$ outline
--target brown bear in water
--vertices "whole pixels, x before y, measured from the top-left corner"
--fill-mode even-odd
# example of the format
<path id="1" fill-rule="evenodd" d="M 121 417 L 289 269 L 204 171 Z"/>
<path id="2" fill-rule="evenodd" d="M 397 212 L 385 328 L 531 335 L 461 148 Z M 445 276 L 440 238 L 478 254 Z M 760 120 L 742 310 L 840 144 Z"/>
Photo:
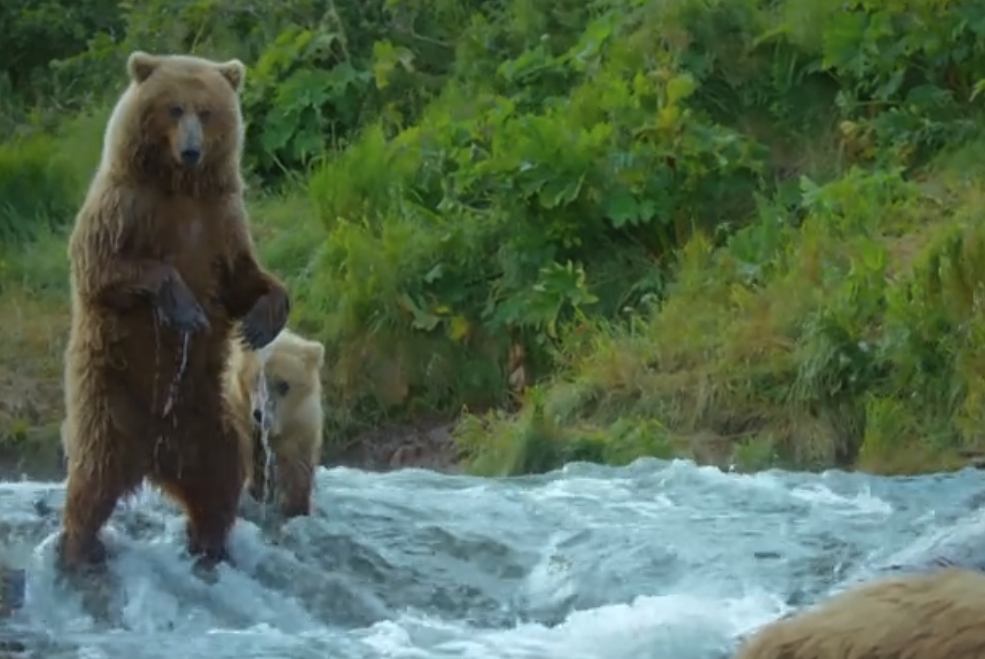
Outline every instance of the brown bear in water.
<path id="1" fill-rule="evenodd" d="M 243 426 L 245 436 L 251 439 L 244 451 L 244 469 L 249 494 L 257 501 L 263 501 L 276 492 L 279 508 L 285 518 L 310 515 L 315 471 L 320 462 L 323 439 L 323 414 L 320 376 L 324 361 L 324 345 L 319 341 L 305 338 L 286 328 L 262 351 L 246 350 L 235 341 L 232 347 L 226 378 L 227 396 L 238 422 Z M 267 452 L 260 435 L 265 424 L 268 430 L 268 445 L 275 458 L 275 478 L 273 483 L 266 483 L 266 466 Z"/>
<path id="2" fill-rule="evenodd" d="M 258 264 L 248 225 L 240 167 L 243 133 L 239 97 L 246 69 L 238 59 L 220 63 L 189 56 L 157 56 L 135 51 L 128 59 L 129 85 L 118 101 L 106 128 L 101 162 L 74 225 L 67 248 L 71 267 L 72 323 L 65 359 L 66 414 L 64 440 L 68 462 L 67 497 L 59 548 L 62 567 L 70 569 L 104 561 L 106 551 L 98 536 L 119 498 L 135 491 L 146 477 L 184 508 L 188 523 L 188 550 L 209 564 L 227 558 L 226 539 L 235 519 L 242 486 L 241 439 L 222 395 L 222 378 L 235 321 L 241 321 L 243 339 L 255 350 L 268 344 L 285 325 L 291 304 L 284 286 Z"/>
<path id="3" fill-rule="evenodd" d="M 977 571 L 953 568 L 937 571 L 876 580 L 839 594 L 804 612 L 771 623 L 752 635 L 736 655 L 736 659 L 978 659 L 985 657 L 985 575 Z"/>

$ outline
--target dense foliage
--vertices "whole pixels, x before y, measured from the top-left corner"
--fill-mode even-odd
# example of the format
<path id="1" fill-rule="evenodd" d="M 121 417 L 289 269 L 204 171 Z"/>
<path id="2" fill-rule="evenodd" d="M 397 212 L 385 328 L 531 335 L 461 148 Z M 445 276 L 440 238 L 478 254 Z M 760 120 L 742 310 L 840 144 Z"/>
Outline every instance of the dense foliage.
<path id="1" fill-rule="evenodd" d="M 861 453 L 885 464 L 895 447 L 929 441 L 933 452 L 977 443 L 983 328 L 977 323 L 984 247 L 970 211 L 975 164 L 931 168 L 952 147 L 979 139 L 979 77 L 985 69 L 985 9 L 970 0 L 434 0 L 289 0 L 261 5 L 243 0 L 125 2 L 45 0 L 0 7 L 0 132 L 15 137 L 0 147 L 0 244 L 57 240 L 84 188 L 100 148 L 92 130 L 124 83 L 123 62 L 132 49 L 242 58 L 250 67 L 244 99 L 249 177 L 269 198 L 254 211 L 266 257 L 291 283 L 299 302 L 293 323 L 329 344 L 333 429 L 395 416 L 529 403 L 522 417 L 469 417 L 459 433 L 480 468 L 493 472 L 541 470 L 573 458 L 623 462 L 641 453 L 694 455 L 750 463 L 853 464 Z M 0 290 L 36 276 L 0 255 Z"/>

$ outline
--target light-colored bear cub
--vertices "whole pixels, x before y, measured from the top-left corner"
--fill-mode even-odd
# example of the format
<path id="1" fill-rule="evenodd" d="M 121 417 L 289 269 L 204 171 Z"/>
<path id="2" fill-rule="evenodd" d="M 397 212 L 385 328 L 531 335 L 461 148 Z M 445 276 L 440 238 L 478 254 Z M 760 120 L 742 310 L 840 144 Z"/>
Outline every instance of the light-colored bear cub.
<path id="1" fill-rule="evenodd" d="M 225 377 L 226 395 L 237 423 L 241 425 L 248 442 L 242 452 L 246 488 L 252 498 L 259 502 L 275 497 L 285 519 L 310 514 L 314 483 L 314 472 L 321 459 L 323 418 L 320 372 L 324 363 L 324 347 L 321 342 L 303 337 L 285 328 L 270 344 L 259 351 L 252 351 L 234 340 Z M 267 432 L 267 441 L 274 458 L 274 482 L 267 485 L 265 469 L 268 456 L 262 438 L 264 427 Z"/>

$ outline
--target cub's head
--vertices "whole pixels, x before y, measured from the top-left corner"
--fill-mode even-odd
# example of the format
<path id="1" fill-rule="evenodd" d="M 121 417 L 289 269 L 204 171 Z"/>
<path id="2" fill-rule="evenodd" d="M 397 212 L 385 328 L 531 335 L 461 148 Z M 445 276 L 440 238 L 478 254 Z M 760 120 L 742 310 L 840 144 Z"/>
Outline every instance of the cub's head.
<path id="1" fill-rule="evenodd" d="M 239 99 L 245 76 L 245 66 L 237 59 L 221 62 L 185 55 L 153 55 L 139 51 L 131 53 L 127 63 L 130 83 L 114 110 L 106 132 L 103 163 L 155 178 L 162 176 L 196 177 L 211 170 L 237 168 L 243 140 L 243 125 Z"/>
<path id="2" fill-rule="evenodd" d="M 276 435 L 283 431 L 284 427 L 292 418 L 296 418 L 303 407 L 320 405 L 321 393 L 320 373 L 324 363 L 324 347 L 321 342 L 307 339 L 285 329 L 261 352 L 265 353 L 261 374 L 254 387 L 252 415 L 254 422 L 260 427 L 265 427 Z"/>

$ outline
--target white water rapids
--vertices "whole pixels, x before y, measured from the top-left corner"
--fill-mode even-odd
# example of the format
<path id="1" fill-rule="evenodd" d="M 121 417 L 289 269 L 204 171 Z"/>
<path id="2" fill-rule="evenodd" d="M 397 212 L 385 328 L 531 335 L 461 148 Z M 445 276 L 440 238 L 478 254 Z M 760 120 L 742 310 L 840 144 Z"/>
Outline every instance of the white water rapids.
<path id="1" fill-rule="evenodd" d="M 318 470 L 316 513 L 283 525 L 248 514 L 236 524 L 230 545 L 236 567 L 221 566 L 214 584 L 196 577 L 184 552 L 183 520 L 175 508 L 151 489 L 120 505 L 103 535 L 114 555 L 96 598 L 57 580 L 53 554 L 64 491 L 62 483 L 0 483 L 0 548 L 7 563 L 26 569 L 25 605 L 0 624 L 0 640 L 18 640 L 30 655 L 50 659 L 206 659 L 355 659 L 389 657 L 400 659 L 717 659 L 731 655 L 736 637 L 891 563 L 919 566 L 938 554 L 973 563 L 985 526 L 977 510 L 982 477 L 971 469 L 953 475 L 892 479 L 831 472 L 819 475 L 774 472 L 737 476 L 679 461 L 642 460 L 622 469 L 575 464 L 547 476 L 489 480 L 412 470 L 378 474 L 343 468 Z"/>

